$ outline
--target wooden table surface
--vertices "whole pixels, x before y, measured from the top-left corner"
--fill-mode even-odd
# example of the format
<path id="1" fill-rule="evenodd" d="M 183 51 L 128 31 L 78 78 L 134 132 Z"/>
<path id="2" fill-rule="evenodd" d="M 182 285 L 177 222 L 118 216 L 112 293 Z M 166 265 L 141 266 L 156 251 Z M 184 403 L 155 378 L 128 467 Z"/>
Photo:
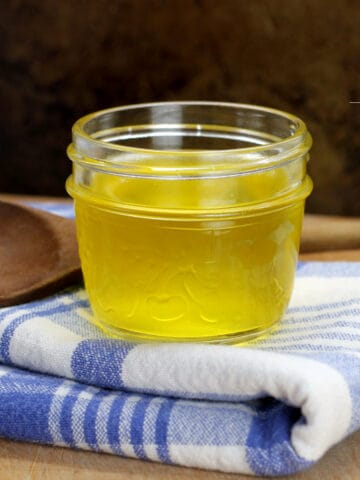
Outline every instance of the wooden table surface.
<path id="1" fill-rule="evenodd" d="M 106 454 L 71 450 L 62 448 L 23 443 L 0 439 L 0 480 L 99 480 L 170 480 L 190 479 L 197 480 L 243 480 L 255 478 L 245 475 L 227 474 L 216 472 L 164 465 L 137 460 L 121 458 Z M 301 259 L 336 261 L 360 261 L 360 219 L 347 219 L 314 215 L 305 217 Z M 280 478 L 291 480 L 360 480 L 360 430 L 350 437 L 333 448 L 312 468 L 298 474 Z M 24 197 L 16 197 L 9 195 L 0 195 L 0 199 L 24 200 Z"/>

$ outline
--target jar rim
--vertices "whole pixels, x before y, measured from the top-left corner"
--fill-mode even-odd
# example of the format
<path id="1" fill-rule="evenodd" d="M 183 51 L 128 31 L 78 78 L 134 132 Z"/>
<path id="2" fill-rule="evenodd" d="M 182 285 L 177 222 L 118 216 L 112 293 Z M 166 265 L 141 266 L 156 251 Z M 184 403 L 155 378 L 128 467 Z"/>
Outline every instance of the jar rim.
<path id="1" fill-rule="evenodd" d="M 220 161 L 217 165 L 216 172 L 210 172 L 211 177 L 215 173 L 228 175 L 232 173 L 237 175 L 270 168 L 274 168 L 282 164 L 306 155 L 311 146 L 311 137 L 307 130 L 306 125 L 299 117 L 281 110 L 254 104 L 209 101 L 165 101 L 133 104 L 104 109 L 83 116 L 74 123 L 72 130 L 73 143 L 69 146 L 68 153 L 71 159 L 97 169 L 110 171 L 123 175 L 125 170 L 132 175 L 138 174 L 147 176 L 152 174 L 161 175 L 173 172 L 187 174 L 191 177 L 194 173 L 203 176 L 205 171 L 209 169 L 209 164 L 191 169 L 183 167 L 167 167 L 156 165 L 144 167 L 135 164 L 134 157 L 150 155 L 160 159 L 170 155 L 173 158 L 187 158 L 200 155 L 204 161 L 208 160 L 213 163 L 218 155 Z M 167 107 L 171 106 L 186 107 L 216 107 L 227 109 L 249 110 L 255 113 L 273 115 L 279 118 L 291 122 L 293 127 L 289 135 L 279 140 L 254 146 L 219 149 L 198 149 L 194 150 L 145 148 L 114 143 L 96 138 L 86 131 L 86 126 L 92 121 L 108 115 L 125 112 L 129 112 L 141 109 Z M 231 157 L 232 162 L 224 161 L 225 156 Z M 123 154 L 120 162 L 116 154 Z M 240 159 L 241 161 L 241 173 L 239 171 Z"/>

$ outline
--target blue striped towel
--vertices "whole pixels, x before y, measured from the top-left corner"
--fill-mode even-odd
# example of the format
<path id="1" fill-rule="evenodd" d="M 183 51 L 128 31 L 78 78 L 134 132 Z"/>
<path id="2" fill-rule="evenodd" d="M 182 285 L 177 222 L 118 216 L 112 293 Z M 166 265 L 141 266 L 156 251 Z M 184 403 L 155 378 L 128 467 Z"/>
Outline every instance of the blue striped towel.
<path id="1" fill-rule="evenodd" d="M 0 435 L 8 438 L 98 451 L 173 464 L 260 475 L 283 475 L 298 471 L 312 465 L 333 445 L 360 427 L 360 263 L 301 263 L 298 268 L 294 294 L 284 321 L 274 334 L 243 348 L 223 346 L 180 344 L 133 344 L 107 338 L 88 321 L 91 315 L 85 290 L 79 286 L 43 300 L 0 310 Z M 71 207 L 58 209 L 56 205 L 44 205 L 47 209 L 69 216 L 73 215 Z"/>

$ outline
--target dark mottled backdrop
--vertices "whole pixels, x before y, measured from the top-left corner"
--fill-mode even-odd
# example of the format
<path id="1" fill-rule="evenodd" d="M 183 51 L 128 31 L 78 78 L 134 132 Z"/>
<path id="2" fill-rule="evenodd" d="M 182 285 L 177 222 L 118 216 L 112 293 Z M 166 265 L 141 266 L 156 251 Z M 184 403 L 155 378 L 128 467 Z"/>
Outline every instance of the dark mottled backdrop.
<path id="1" fill-rule="evenodd" d="M 360 3 L 356 0 L 255 0 L 112 0 L 2 0 L 1 4 L 0 41 L 0 138 L 1 160 L 0 191 L 64 195 L 63 183 L 71 168 L 65 154 L 65 148 L 70 139 L 70 126 L 77 117 L 100 108 L 135 102 L 174 99 L 207 99 L 256 103 L 288 110 L 304 118 L 315 138 L 310 170 L 317 186 L 308 204 L 311 211 L 353 214 L 360 214 L 360 104 L 348 103 L 360 99 Z"/>

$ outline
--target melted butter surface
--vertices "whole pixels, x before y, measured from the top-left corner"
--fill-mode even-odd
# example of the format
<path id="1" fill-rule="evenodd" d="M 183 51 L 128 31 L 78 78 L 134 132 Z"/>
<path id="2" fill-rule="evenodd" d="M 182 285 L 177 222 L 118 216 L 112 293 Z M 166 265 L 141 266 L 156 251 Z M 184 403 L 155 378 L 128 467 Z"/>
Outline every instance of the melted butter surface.
<path id="1" fill-rule="evenodd" d="M 221 208 L 231 202 L 235 205 L 273 196 L 287 181 L 283 173 L 274 170 L 263 175 L 207 180 L 181 180 L 135 179 L 105 175 L 94 175 L 90 189 L 75 201 L 80 252 L 86 287 L 97 322 L 105 329 L 121 330 L 147 336 L 155 336 L 170 339 L 199 339 L 230 335 L 266 329 L 279 320 L 283 314 L 290 298 L 296 265 L 304 203 L 302 199 L 285 208 L 230 219 L 220 216 L 211 218 L 211 214 L 219 212 Z M 164 205 L 175 210 L 204 208 L 209 209 L 210 217 L 194 221 L 151 215 L 151 208 L 158 211 Z M 102 197 L 120 204 L 133 205 L 146 205 L 149 210 L 144 217 L 113 211 L 100 201 Z"/>

